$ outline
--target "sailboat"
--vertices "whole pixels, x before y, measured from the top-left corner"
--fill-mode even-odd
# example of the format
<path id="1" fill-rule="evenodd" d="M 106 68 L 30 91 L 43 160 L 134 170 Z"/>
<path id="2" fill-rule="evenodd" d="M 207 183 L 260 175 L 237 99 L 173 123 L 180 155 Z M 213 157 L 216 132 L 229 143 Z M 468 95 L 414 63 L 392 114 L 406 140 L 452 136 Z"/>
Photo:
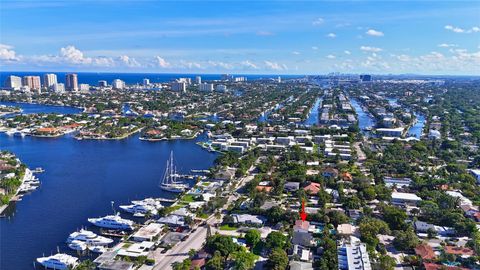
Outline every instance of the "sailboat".
<path id="1" fill-rule="evenodd" d="M 164 175 L 162 180 L 160 183 L 160 188 L 163 190 L 170 192 L 177 193 L 181 193 L 188 189 L 188 185 L 181 183 L 177 181 L 177 177 L 179 176 L 176 171 L 176 167 L 174 165 L 173 156 L 173 152 L 171 152 L 170 158 L 171 159 L 167 160 L 167 163 Z"/>

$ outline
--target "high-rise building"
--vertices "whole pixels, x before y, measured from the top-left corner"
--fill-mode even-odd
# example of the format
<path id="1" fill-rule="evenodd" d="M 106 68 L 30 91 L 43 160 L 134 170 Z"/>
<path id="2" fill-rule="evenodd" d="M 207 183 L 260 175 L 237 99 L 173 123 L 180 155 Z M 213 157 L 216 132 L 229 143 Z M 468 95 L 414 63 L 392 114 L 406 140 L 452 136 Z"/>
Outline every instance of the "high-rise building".
<path id="1" fill-rule="evenodd" d="M 65 92 L 65 84 L 61 83 L 56 83 L 58 84 L 53 85 L 53 91 L 57 93 L 61 93 Z"/>
<path id="2" fill-rule="evenodd" d="M 21 88 L 22 86 L 22 81 L 21 77 L 11 75 L 10 77 L 9 75 L 5 81 L 5 82 L 4 86 L 13 90 L 17 90 Z"/>
<path id="3" fill-rule="evenodd" d="M 174 91 L 181 92 L 185 92 L 186 90 L 187 83 L 185 82 L 174 81 L 176 82 L 172 82 L 171 86 L 171 90 Z"/>
<path id="4" fill-rule="evenodd" d="M 206 92 L 212 92 L 214 89 L 214 85 L 209 83 L 203 83 L 199 85 L 199 91 Z"/>
<path id="5" fill-rule="evenodd" d="M 148 78 L 144 78 L 146 79 L 143 79 L 143 85 L 144 87 L 148 87 L 150 84 L 150 80 Z"/>
<path id="6" fill-rule="evenodd" d="M 195 79 L 195 83 L 197 84 L 201 84 L 202 83 L 202 79 L 201 76 L 196 76 Z"/>
<path id="7" fill-rule="evenodd" d="M 372 76 L 367 74 L 363 74 L 365 75 L 360 75 L 360 80 L 363 82 L 371 82 L 372 80 Z"/>
<path id="8" fill-rule="evenodd" d="M 66 90 L 71 91 L 78 91 L 79 87 L 78 86 L 78 75 L 76 74 L 67 74 L 66 77 L 65 84 Z"/>
<path id="9" fill-rule="evenodd" d="M 98 86 L 101 87 L 107 87 L 108 85 L 107 81 L 103 80 L 99 80 L 101 81 L 98 81 Z"/>
<path id="10" fill-rule="evenodd" d="M 25 86 L 27 86 L 31 89 L 40 89 L 41 87 L 40 76 L 24 76 L 23 79 L 23 85 Z"/>
<path id="11" fill-rule="evenodd" d="M 120 90 L 125 88 L 125 82 L 119 79 L 114 79 L 116 80 L 113 80 L 112 84 L 112 88 L 115 89 Z"/>
<path id="12" fill-rule="evenodd" d="M 192 84 L 191 83 L 191 78 L 180 78 L 176 80 L 179 82 L 183 82 L 187 84 L 188 85 Z"/>
<path id="13" fill-rule="evenodd" d="M 45 74 L 44 77 L 44 87 L 48 89 L 52 89 L 53 87 L 53 85 L 57 84 L 57 78 L 56 74 Z"/>

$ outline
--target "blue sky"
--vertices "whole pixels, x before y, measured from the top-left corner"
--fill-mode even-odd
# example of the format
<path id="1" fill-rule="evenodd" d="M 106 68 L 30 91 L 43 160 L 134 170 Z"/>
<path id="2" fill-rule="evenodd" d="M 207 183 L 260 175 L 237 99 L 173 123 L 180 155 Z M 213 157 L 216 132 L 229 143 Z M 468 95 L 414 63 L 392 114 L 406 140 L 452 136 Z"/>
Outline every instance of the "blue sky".
<path id="1" fill-rule="evenodd" d="M 304 1 L 129 1 L 12 1 L 0 0 L 0 66 L 2 70 L 31 71 L 94 71 L 125 72 L 236 73 L 320 74 L 332 72 L 358 73 L 367 72 L 384 74 L 395 73 L 446 74 L 480 74 L 480 3 L 456 1 Z"/>

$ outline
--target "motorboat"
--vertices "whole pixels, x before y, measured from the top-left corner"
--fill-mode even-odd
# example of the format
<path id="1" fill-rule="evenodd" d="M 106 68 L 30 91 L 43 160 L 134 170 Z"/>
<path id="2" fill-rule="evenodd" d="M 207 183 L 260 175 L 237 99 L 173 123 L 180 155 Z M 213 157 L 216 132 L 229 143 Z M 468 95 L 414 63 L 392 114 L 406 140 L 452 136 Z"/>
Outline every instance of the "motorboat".
<path id="1" fill-rule="evenodd" d="M 148 213 L 155 215 L 158 214 L 158 209 L 162 208 L 163 207 L 159 201 L 152 198 L 148 198 L 143 200 L 132 201 L 132 205 L 122 205 L 118 206 L 124 211 L 135 215 L 136 214 L 142 214 L 144 215 Z"/>
<path id="2" fill-rule="evenodd" d="M 102 253 L 106 252 L 107 249 L 103 246 L 88 246 L 87 249 L 94 253 Z"/>
<path id="3" fill-rule="evenodd" d="M 84 242 L 89 246 L 104 246 L 113 243 L 113 240 L 109 238 L 95 234 L 94 232 L 82 229 L 78 231 L 71 233 L 67 239 L 67 243 L 71 243 L 74 241 L 80 241 Z"/>
<path id="4" fill-rule="evenodd" d="M 89 222 L 96 226 L 104 228 L 119 230 L 132 230 L 133 228 L 134 222 L 130 220 L 121 218 L 118 214 L 116 215 L 109 215 L 104 217 L 96 218 L 89 218 L 88 221 Z"/>
<path id="5" fill-rule="evenodd" d="M 78 251 L 85 251 L 87 249 L 87 245 L 86 243 L 79 240 L 72 240 L 68 245 L 69 248 Z"/>
<path id="6" fill-rule="evenodd" d="M 78 264 L 78 258 L 75 257 L 67 254 L 61 253 L 57 253 L 57 254 L 47 257 L 40 257 L 35 260 L 43 266 L 47 268 L 59 270 L 65 270 L 75 268 Z"/>

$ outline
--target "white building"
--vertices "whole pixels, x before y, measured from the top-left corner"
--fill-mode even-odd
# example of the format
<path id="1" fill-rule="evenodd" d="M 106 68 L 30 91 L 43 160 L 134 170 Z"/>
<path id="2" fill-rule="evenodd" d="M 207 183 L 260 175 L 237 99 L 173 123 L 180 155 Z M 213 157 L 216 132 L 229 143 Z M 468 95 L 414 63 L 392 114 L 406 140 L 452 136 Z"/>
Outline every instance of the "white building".
<path id="1" fill-rule="evenodd" d="M 89 92 L 90 88 L 90 85 L 88 84 L 79 84 L 79 90 L 83 92 Z"/>
<path id="2" fill-rule="evenodd" d="M 107 87 L 108 85 L 107 81 L 103 80 L 99 80 L 101 81 L 98 81 L 98 86 L 101 87 Z"/>
<path id="3" fill-rule="evenodd" d="M 469 169 L 468 171 L 470 172 L 472 176 L 474 176 L 477 182 L 477 184 L 480 184 L 480 169 Z"/>
<path id="4" fill-rule="evenodd" d="M 114 79 L 116 80 L 113 80 L 112 84 L 112 88 L 115 89 L 116 89 L 120 90 L 125 88 L 125 82 L 119 79 Z"/>
<path id="5" fill-rule="evenodd" d="M 227 88 L 226 85 L 220 85 L 222 84 L 216 86 L 216 91 L 219 92 L 227 92 Z"/>
<path id="6" fill-rule="evenodd" d="M 5 82 L 5 87 L 14 90 L 19 90 L 22 86 L 22 81 L 21 77 L 10 75 L 12 76 L 8 76 Z"/>
<path id="7" fill-rule="evenodd" d="M 58 83 L 56 74 L 45 74 L 44 77 L 44 87 L 48 89 L 53 89 L 53 86 Z"/>
<path id="8" fill-rule="evenodd" d="M 407 204 L 414 205 L 423 200 L 418 196 L 417 195 L 412 193 L 396 192 L 392 192 L 391 199 L 392 204 L 401 205 Z"/>
<path id="9" fill-rule="evenodd" d="M 206 92 L 212 92 L 214 89 L 214 85 L 209 83 L 201 83 L 199 86 L 199 91 Z"/>
<path id="10" fill-rule="evenodd" d="M 201 76 L 196 76 L 195 79 L 195 83 L 197 84 L 201 84 L 202 83 L 202 79 Z"/>
<path id="11" fill-rule="evenodd" d="M 187 84 L 186 82 L 182 82 L 176 81 L 177 82 L 172 82 L 171 86 L 171 90 L 173 91 L 180 92 L 185 92 L 186 90 Z"/>
<path id="12" fill-rule="evenodd" d="M 380 128 L 376 129 L 376 132 L 381 135 L 385 136 L 394 137 L 401 137 L 404 131 L 404 129 L 403 127 L 399 127 L 397 128 Z"/>
<path id="13" fill-rule="evenodd" d="M 58 83 L 54 85 L 53 86 L 53 91 L 57 93 L 60 93 L 65 92 L 65 85 L 62 83 Z"/>
<path id="14" fill-rule="evenodd" d="M 148 87 L 150 84 L 150 80 L 148 78 L 144 78 L 146 79 L 143 79 L 143 85 L 144 87 Z"/>
<path id="15" fill-rule="evenodd" d="M 338 250 L 338 269 L 343 270 L 371 270 L 372 268 L 366 246 L 364 243 L 358 242 L 354 242 L 356 243 L 342 245 Z"/>

